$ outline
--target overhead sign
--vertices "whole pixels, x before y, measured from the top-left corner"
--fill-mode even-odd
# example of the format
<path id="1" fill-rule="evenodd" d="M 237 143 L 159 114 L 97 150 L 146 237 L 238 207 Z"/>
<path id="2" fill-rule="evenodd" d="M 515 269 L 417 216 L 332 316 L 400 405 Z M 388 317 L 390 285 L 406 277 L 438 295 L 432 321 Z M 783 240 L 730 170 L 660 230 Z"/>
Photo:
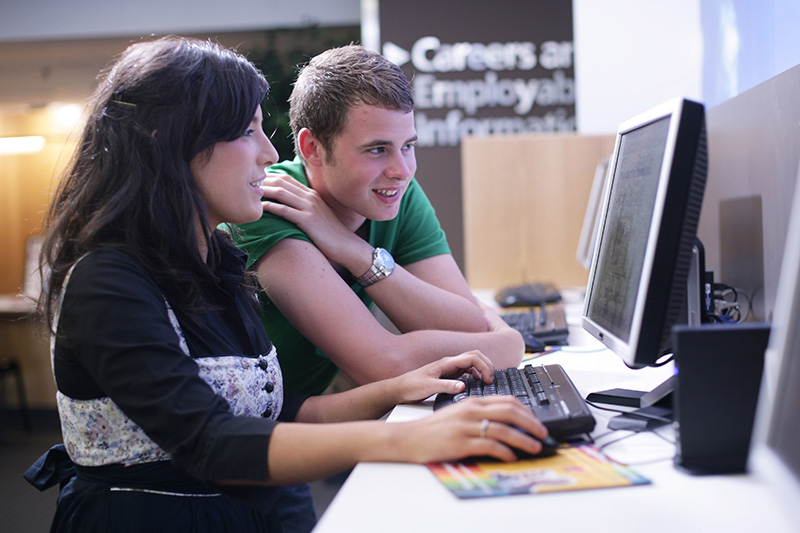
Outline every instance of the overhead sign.
<path id="1" fill-rule="evenodd" d="M 415 102 L 415 124 L 419 140 L 417 145 L 418 177 L 436 208 L 458 262 L 462 260 L 460 140 L 467 135 L 479 135 L 569 132 L 576 131 L 575 103 L 574 54 L 571 0 L 435 0 L 362 0 L 364 44 L 378 50 L 403 69 L 413 86 Z"/>
<path id="2" fill-rule="evenodd" d="M 436 36 L 423 36 L 416 40 L 409 51 L 390 41 L 383 42 L 383 55 L 402 67 L 410 63 L 414 70 L 413 83 L 416 107 L 416 123 L 420 146 L 456 146 L 464 135 L 483 135 L 513 133 L 575 131 L 575 85 L 571 71 L 573 67 L 573 45 L 571 41 L 547 41 L 538 45 L 532 41 L 496 42 L 485 43 L 475 42 L 443 43 Z M 506 117 L 482 112 L 497 109 L 506 110 Z M 446 110 L 442 118 L 431 118 L 431 110 Z M 442 76 L 451 72 L 470 76 Z"/>

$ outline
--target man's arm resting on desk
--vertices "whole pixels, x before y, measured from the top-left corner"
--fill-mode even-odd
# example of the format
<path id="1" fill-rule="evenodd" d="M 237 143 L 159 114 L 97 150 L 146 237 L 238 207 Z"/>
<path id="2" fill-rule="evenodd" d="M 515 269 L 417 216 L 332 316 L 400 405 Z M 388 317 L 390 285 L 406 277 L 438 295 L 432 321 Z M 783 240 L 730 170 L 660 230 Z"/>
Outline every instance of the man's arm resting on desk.
<path id="1" fill-rule="evenodd" d="M 399 375 L 442 357 L 477 349 L 487 355 L 497 367 L 517 366 L 521 360 L 525 345 L 518 333 L 497 322 L 489 315 L 482 313 L 482 320 L 489 325 L 481 332 L 468 332 L 427 329 L 394 335 L 383 327 L 333 268 L 325 256 L 310 243 L 293 239 L 285 239 L 265 254 L 257 264 L 259 282 L 273 302 L 293 325 L 353 380 L 361 384 Z M 375 285 L 389 281 L 393 275 Z"/>
<path id="2" fill-rule="evenodd" d="M 476 300 L 472 294 L 454 260 L 450 254 L 442 254 L 415 262 L 405 267 L 397 266 L 392 275 L 366 288 L 367 293 L 378 306 L 401 332 L 429 329 L 437 329 L 470 332 L 484 332 L 489 329 L 489 325 Z"/>

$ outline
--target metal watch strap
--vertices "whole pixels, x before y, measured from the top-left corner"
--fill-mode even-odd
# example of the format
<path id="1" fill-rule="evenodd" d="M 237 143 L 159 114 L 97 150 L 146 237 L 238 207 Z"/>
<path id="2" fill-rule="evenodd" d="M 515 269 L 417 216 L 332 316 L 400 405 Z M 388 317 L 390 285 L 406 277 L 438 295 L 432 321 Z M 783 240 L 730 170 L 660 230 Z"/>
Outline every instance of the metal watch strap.
<path id="1" fill-rule="evenodd" d="M 380 248 L 376 248 L 373 252 L 373 262 L 369 269 L 362 275 L 356 278 L 356 281 L 363 287 L 368 287 L 387 277 L 393 272 L 394 266 L 394 262 L 391 256 L 386 250 Z M 385 266 L 380 260 L 381 256 L 388 257 L 390 264 Z"/>

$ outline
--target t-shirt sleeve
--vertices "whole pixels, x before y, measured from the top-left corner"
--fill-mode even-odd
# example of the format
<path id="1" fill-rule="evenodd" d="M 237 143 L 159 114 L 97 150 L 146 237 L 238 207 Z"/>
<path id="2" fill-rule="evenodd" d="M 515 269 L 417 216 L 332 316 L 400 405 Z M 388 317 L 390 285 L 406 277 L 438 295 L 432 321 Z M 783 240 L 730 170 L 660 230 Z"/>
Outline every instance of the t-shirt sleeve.
<path id="1" fill-rule="evenodd" d="M 286 238 L 292 238 L 312 242 L 311 238 L 294 224 L 281 217 L 265 212 L 260 219 L 254 222 L 238 225 L 229 229 L 235 244 L 241 249 L 247 253 L 247 268 L 249 268 L 277 243 Z"/>

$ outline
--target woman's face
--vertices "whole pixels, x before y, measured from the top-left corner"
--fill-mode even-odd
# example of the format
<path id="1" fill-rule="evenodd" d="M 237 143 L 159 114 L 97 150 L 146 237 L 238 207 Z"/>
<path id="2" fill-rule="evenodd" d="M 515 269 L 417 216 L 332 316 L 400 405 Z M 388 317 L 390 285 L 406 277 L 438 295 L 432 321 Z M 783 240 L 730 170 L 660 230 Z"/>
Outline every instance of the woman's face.
<path id="1" fill-rule="evenodd" d="M 262 211 L 261 202 L 262 192 L 260 185 L 265 176 L 265 168 L 277 162 L 278 154 L 261 128 L 262 118 L 262 110 L 258 108 L 247 130 L 238 138 L 232 141 L 218 142 L 212 146 L 210 158 L 207 151 L 196 155 L 190 163 L 190 168 L 198 188 L 206 203 L 209 224 L 212 228 L 223 222 L 238 223 L 252 222 L 260 218 Z"/>

